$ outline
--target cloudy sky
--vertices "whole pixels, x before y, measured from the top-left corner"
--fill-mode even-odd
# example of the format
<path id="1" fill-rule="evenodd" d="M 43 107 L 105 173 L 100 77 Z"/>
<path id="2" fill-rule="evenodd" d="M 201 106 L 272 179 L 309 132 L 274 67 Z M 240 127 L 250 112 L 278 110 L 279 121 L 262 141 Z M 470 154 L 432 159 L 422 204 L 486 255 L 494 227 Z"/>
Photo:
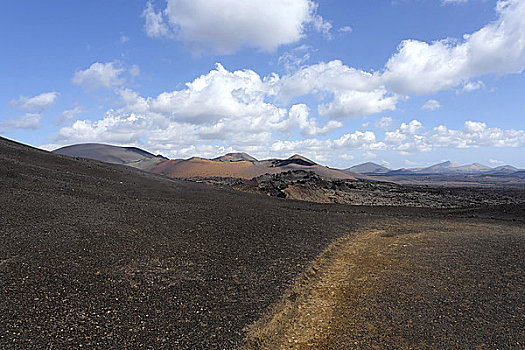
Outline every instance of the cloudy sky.
<path id="1" fill-rule="evenodd" d="M 461 163 L 479 162 L 494 166 L 508 163 L 525 169 L 525 0 L 186 0 L 38 1 L 4 2 L 0 16 L 0 48 L 0 135 L 49 150 L 74 143 L 96 142 L 136 146 L 174 158 L 197 156 L 210 157 L 234 151 L 245 151 L 258 158 L 285 157 L 298 153 L 330 166 L 345 167 L 370 160 L 397 168 L 427 165 L 445 160 Z"/>

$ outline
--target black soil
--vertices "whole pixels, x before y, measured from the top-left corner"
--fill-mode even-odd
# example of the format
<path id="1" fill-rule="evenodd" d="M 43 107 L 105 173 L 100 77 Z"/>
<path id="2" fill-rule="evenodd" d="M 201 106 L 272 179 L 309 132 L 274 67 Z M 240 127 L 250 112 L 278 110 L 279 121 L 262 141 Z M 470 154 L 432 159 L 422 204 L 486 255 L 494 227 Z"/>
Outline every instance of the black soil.
<path id="1" fill-rule="evenodd" d="M 525 225 L 525 206 L 519 204 L 458 210 L 392 207 L 365 207 L 301 202 L 213 188 L 203 184 L 172 180 L 122 166 L 114 166 L 83 159 L 74 159 L 34 149 L 0 138 L 0 348 L 135 348 L 230 349 L 242 343 L 245 328 L 264 315 L 313 259 L 335 239 L 382 220 L 446 220 L 458 222 L 486 222 L 517 226 Z M 490 261 L 503 272 L 511 268 L 515 274 L 525 276 L 525 260 L 507 265 L 508 259 Z M 525 327 L 521 318 L 498 338 L 502 347 L 515 338 L 505 338 L 505 334 L 519 334 Z M 524 239 L 498 241 L 498 249 L 523 251 Z M 525 286 L 517 284 L 515 292 L 523 300 Z M 495 316 L 499 321 L 506 316 L 495 309 Z M 491 300 L 490 289 L 486 295 L 488 304 Z M 471 270 L 476 261 L 466 265 Z"/>

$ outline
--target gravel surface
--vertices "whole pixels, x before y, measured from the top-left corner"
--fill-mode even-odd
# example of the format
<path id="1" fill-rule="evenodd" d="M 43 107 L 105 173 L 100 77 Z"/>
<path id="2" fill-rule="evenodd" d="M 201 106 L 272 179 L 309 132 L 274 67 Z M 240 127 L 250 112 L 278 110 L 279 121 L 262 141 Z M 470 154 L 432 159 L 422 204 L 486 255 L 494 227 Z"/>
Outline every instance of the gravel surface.
<path id="1" fill-rule="evenodd" d="M 73 159 L 30 148 L 0 138 L 0 349 L 53 348 L 131 348 L 230 349 L 243 344 L 246 327 L 265 315 L 316 257 L 333 241 L 381 220 L 427 220 L 433 223 L 437 218 L 457 222 L 488 222 L 503 226 L 525 224 L 523 205 L 457 210 L 391 207 L 365 207 L 308 203 L 213 188 L 203 184 L 172 180 L 122 166 L 114 166 L 83 159 Z M 502 271 L 523 271 L 523 262 L 508 265 L 508 260 L 490 261 Z M 523 249 L 523 240 L 501 240 L 501 249 Z M 517 332 L 516 327 L 525 328 L 521 323 L 508 323 L 509 332 Z M 514 291 L 523 294 L 523 284 Z M 487 303 L 495 301 L 488 292 Z"/>

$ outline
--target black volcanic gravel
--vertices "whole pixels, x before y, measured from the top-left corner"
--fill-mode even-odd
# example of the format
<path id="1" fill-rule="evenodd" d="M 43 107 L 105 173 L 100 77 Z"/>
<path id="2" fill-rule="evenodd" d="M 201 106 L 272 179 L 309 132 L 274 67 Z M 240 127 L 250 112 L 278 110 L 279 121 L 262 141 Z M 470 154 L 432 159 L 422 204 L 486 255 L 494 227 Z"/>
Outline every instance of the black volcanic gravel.
<path id="1" fill-rule="evenodd" d="M 406 208 L 356 207 L 289 201 L 252 194 L 211 188 L 206 185 L 168 179 L 122 166 L 114 166 L 83 159 L 73 159 L 34 149 L 0 138 L 0 348 L 132 348 L 231 349 L 244 338 L 243 328 L 260 318 L 311 261 L 334 239 L 367 225 L 376 219 L 445 218 L 460 220 L 513 222 L 518 225 L 524 225 L 523 205 L 460 211 Z M 511 212 L 508 217 L 494 213 Z M 518 267 L 525 274 L 523 261 Z"/>

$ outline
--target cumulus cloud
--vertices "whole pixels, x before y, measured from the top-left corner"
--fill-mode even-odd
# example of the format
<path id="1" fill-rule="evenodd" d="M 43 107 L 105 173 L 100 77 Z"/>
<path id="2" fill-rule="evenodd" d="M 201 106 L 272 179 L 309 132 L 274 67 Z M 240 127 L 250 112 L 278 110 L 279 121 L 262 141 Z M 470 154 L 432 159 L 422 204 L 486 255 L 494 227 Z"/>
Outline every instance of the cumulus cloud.
<path id="1" fill-rule="evenodd" d="M 115 62 L 109 62 L 105 63 L 95 62 L 88 68 L 84 70 L 80 70 L 76 71 L 71 81 L 76 85 L 80 86 L 89 90 L 93 90 L 101 88 L 112 88 L 120 85 L 124 83 L 124 79 L 119 76 L 126 70 Z"/>
<path id="2" fill-rule="evenodd" d="M 489 128 L 485 123 L 470 121 L 466 121 L 462 130 L 458 130 L 450 129 L 443 125 L 434 128 L 431 133 L 427 136 L 430 141 L 435 147 L 452 148 L 468 148 L 491 147 L 517 147 L 525 145 L 525 130 L 505 130 L 498 128 Z"/>
<path id="3" fill-rule="evenodd" d="M 342 127 L 342 123 L 335 121 L 330 121 L 323 127 L 319 127 L 315 118 L 309 116 L 309 110 L 307 106 L 303 104 L 298 104 L 291 107 L 289 111 L 289 118 L 280 124 L 283 126 L 281 130 L 290 130 L 296 127 L 299 129 L 304 136 L 309 136 L 322 135 L 327 133 L 338 128 Z"/>
<path id="4" fill-rule="evenodd" d="M 341 122 L 329 120 L 323 126 L 312 116 L 308 107 L 304 104 L 295 104 L 287 108 L 266 101 L 274 94 L 275 76 L 262 78 L 252 70 L 229 71 L 218 63 L 216 68 L 186 84 L 184 89 L 161 93 L 155 97 L 142 97 L 138 93 L 128 89 L 120 89 L 121 109 L 108 111 L 103 119 L 95 121 L 79 120 L 59 131 L 57 141 L 65 143 L 99 141 L 121 143 L 136 143 L 143 139 L 147 139 L 151 149 L 160 149 L 165 147 L 178 149 L 189 144 L 220 142 L 226 142 L 239 148 L 268 144 L 274 134 L 298 131 L 304 136 L 310 137 L 325 134 L 342 126 Z"/>
<path id="5" fill-rule="evenodd" d="M 399 129 L 400 132 L 404 134 L 414 134 L 418 133 L 419 130 L 423 128 L 423 126 L 421 122 L 417 120 L 413 120 L 408 123 L 402 123 Z"/>
<path id="6" fill-rule="evenodd" d="M 383 142 L 377 142 L 376 136 L 373 132 L 369 131 L 356 131 L 353 133 L 346 134 L 339 138 L 333 141 L 333 146 L 336 148 L 342 148 L 356 150 L 384 150 L 387 148 Z"/>
<path id="7" fill-rule="evenodd" d="M 22 96 L 17 100 L 12 100 L 10 103 L 11 106 L 20 108 L 28 112 L 42 112 L 48 109 L 55 104 L 60 94 L 57 92 L 46 92 L 33 97 L 26 97 Z"/>
<path id="8" fill-rule="evenodd" d="M 151 97 L 140 96 L 137 92 L 121 88 L 124 68 L 112 63 L 96 63 L 79 74 L 79 80 L 89 85 L 119 88 L 121 107 L 109 111 L 99 120 L 77 120 L 59 131 L 56 143 L 66 143 L 94 141 L 135 144 L 173 156 L 187 155 L 192 152 L 209 154 L 227 149 L 247 151 L 261 157 L 271 152 L 280 154 L 290 151 L 312 155 L 320 159 L 357 150 L 366 152 L 397 151 L 404 154 L 429 151 L 442 147 L 517 147 L 525 145 L 523 130 L 506 130 L 490 127 L 484 123 L 468 121 L 460 131 L 443 126 L 425 130 L 418 120 L 406 121 L 392 131 L 392 117 L 383 117 L 374 124 L 381 133 L 362 130 L 326 138 L 343 125 L 344 119 L 395 110 L 398 102 L 413 94 L 429 94 L 448 89 L 467 92 L 484 87 L 480 77 L 486 74 L 508 74 L 521 72 L 525 65 L 525 2 L 510 0 L 497 2 L 497 20 L 459 40 L 447 39 L 430 43 L 413 40 L 404 41 L 382 70 L 370 72 L 348 66 L 337 60 L 306 65 L 310 48 L 302 47 L 288 51 L 290 56 L 282 55 L 281 64 L 288 67 L 285 75 L 271 74 L 263 77 L 250 69 L 230 71 L 219 64 L 209 72 L 186 83 L 182 89 L 167 91 Z M 285 20 L 278 15 L 276 29 L 295 21 L 295 39 L 283 28 L 284 36 L 274 35 L 276 31 L 260 29 L 275 23 L 266 16 L 274 8 L 266 3 L 250 29 L 230 38 L 228 32 L 248 25 L 234 15 L 226 26 L 219 26 L 230 4 L 239 4 L 238 11 L 245 11 L 248 18 L 263 5 L 258 1 L 241 3 L 233 0 L 220 9 L 217 1 L 204 1 L 169 0 L 166 8 L 157 13 L 150 2 L 143 15 L 151 26 L 150 36 L 164 37 L 174 35 L 192 45 L 212 47 L 216 51 L 233 51 L 242 46 L 250 46 L 269 51 L 286 42 L 298 41 L 310 25 L 322 31 L 313 1 L 291 0 L 286 4 L 296 10 L 306 3 L 302 17 L 295 11 Z M 439 107 L 439 101 L 429 99 L 423 108 L 431 110 Z M 209 18 L 208 9 L 215 9 L 216 18 Z M 203 23 L 197 23 L 196 16 L 203 14 Z M 128 73 L 138 75 L 138 66 L 134 73 L 133 67 Z M 210 32 L 210 23 L 219 30 Z M 108 68 L 108 74 L 98 74 Z"/>
<path id="9" fill-rule="evenodd" d="M 322 140 L 315 138 L 291 141 L 286 141 L 280 140 L 273 142 L 270 148 L 272 154 L 279 156 L 285 156 L 296 153 L 304 154 L 316 160 L 329 159 L 333 158 L 335 154 L 341 154 L 341 152 L 358 150 L 372 152 L 370 151 L 383 150 L 387 149 L 383 142 L 377 142 L 376 135 L 370 131 L 361 132 L 360 130 L 353 133 L 348 133 L 337 139 L 333 140 Z M 340 158 L 348 160 L 354 157 L 343 152 Z"/>
<path id="10" fill-rule="evenodd" d="M 329 94 L 333 96 L 330 102 L 319 105 L 318 110 L 320 115 L 338 119 L 377 113 L 387 110 L 395 110 L 399 96 L 390 94 L 382 85 L 379 75 L 348 67 L 338 60 L 323 62 L 301 68 L 293 73 L 274 80 L 273 86 L 279 98 L 284 102 L 290 101 L 294 98 L 310 94 L 314 94 L 322 98 Z"/>
<path id="11" fill-rule="evenodd" d="M 425 103 L 422 107 L 423 110 L 433 111 L 438 109 L 441 108 L 441 104 L 436 100 L 432 99 L 425 102 Z"/>
<path id="12" fill-rule="evenodd" d="M 13 100 L 8 104 L 12 107 L 19 108 L 26 112 L 24 116 L 8 118 L 0 122 L 0 132 L 9 132 L 15 129 L 31 129 L 35 130 L 40 128 L 40 122 L 42 118 L 42 113 L 54 105 L 60 94 L 57 92 L 47 92 L 31 97 L 20 96 L 18 100 Z"/>
<path id="13" fill-rule="evenodd" d="M 405 40 L 399 46 L 397 53 L 392 56 L 387 63 L 383 75 L 386 86 L 394 92 L 406 95 L 411 94 L 429 94 L 454 87 L 475 77 L 487 74 L 501 74 L 521 73 L 525 67 L 525 12 L 525 2 L 520 0 L 499 0 L 496 7 L 498 18 L 493 22 L 473 33 L 464 35 L 463 40 L 446 39 L 429 43 L 413 40 Z"/>
<path id="14" fill-rule="evenodd" d="M 389 145 L 398 145 L 400 144 L 407 139 L 407 135 L 399 130 L 395 130 L 395 131 L 385 133 L 385 143 Z"/>
<path id="15" fill-rule="evenodd" d="M 451 129 L 444 125 L 440 125 L 426 132 L 421 132 L 423 128 L 421 122 L 414 120 L 407 124 L 403 122 L 398 130 L 387 132 L 386 131 L 384 141 L 390 150 L 396 150 L 406 155 L 412 152 L 427 152 L 432 150 L 442 148 L 454 148 L 458 149 L 469 148 L 492 147 L 520 147 L 525 146 L 525 130 L 504 129 L 488 127 L 486 123 L 475 121 L 466 120 L 462 129 Z"/>
<path id="16" fill-rule="evenodd" d="M 24 116 L 11 118 L 1 121 L 0 122 L 0 132 L 9 132 L 14 129 L 30 129 L 34 130 L 40 128 L 40 121 L 43 116 L 39 113 L 26 113 Z"/>
<path id="17" fill-rule="evenodd" d="M 330 159 L 334 155 L 357 150 L 375 152 L 390 150 L 408 154 L 414 152 L 425 152 L 442 147 L 467 148 L 490 146 L 504 147 L 517 147 L 525 144 L 524 130 L 504 130 L 488 127 L 484 122 L 466 121 L 463 130 L 456 130 L 441 126 L 425 131 L 421 122 L 416 120 L 401 123 L 398 128 L 380 135 L 368 130 L 348 132 L 341 136 L 323 140 L 316 138 L 330 133 L 343 125 L 337 118 L 355 113 L 349 110 L 334 112 L 336 105 L 359 109 L 368 99 L 367 84 L 374 88 L 376 76 L 344 67 L 339 61 L 326 64 L 315 65 L 281 77 L 274 74 L 264 77 L 251 70 L 229 71 L 218 63 L 215 69 L 185 84 L 184 88 L 159 94 L 153 97 L 144 97 L 129 89 L 119 89 L 120 108 L 108 111 L 100 120 L 78 120 L 60 129 L 54 143 L 59 144 L 94 141 L 142 146 L 155 152 L 161 152 L 172 157 L 181 157 L 191 153 L 205 155 L 225 149 L 250 152 L 259 157 L 267 156 L 269 151 L 274 155 L 283 155 L 287 152 L 301 153 L 319 159 Z M 277 102 L 284 90 L 289 95 L 296 96 L 333 91 L 338 88 L 350 95 L 355 94 L 354 101 L 342 101 L 334 91 L 330 102 L 319 106 L 318 116 L 329 116 L 323 124 L 305 103 L 282 105 Z M 383 117 L 374 123 L 378 129 L 390 129 L 393 121 L 391 117 Z M 71 120 L 81 112 L 80 107 L 64 112 L 64 117 Z M 343 77 L 358 77 L 352 81 L 338 80 L 335 72 L 340 72 Z M 300 135 L 306 139 L 286 141 L 291 135 Z M 366 114 L 373 110 L 366 105 L 360 112 Z"/>
<path id="18" fill-rule="evenodd" d="M 319 106 L 319 114 L 332 118 L 345 118 L 360 115 L 365 115 L 379 113 L 386 110 L 396 110 L 397 96 L 388 96 L 388 92 L 383 89 L 378 89 L 370 92 L 350 91 L 343 92 L 339 91 L 334 94 L 334 99 L 329 104 L 323 104 Z"/>
<path id="19" fill-rule="evenodd" d="M 189 46 L 195 50 L 212 50 L 218 53 L 232 53 L 244 46 L 256 48 L 265 51 L 273 51 L 279 46 L 296 42 L 305 37 L 308 26 L 324 34 L 329 35 L 332 25 L 317 14 L 317 4 L 312 0 L 253 0 L 249 1 L 239 0 L 222 1 L 218 0 L 167 0 L 167 6 L 164 10 L 156 12 L 151 2 L 148 3 L 142 15 L 145 19 L 145 31 L 151 37 L 173 37 L 182 40 Z"/>
<path id="20" fill-rule="evenodd" d="M 422 126 L 419 122 L 413 121 L 407 124 L 403 123 L 400 128 L 394 131 L 385 133 L 384 141 L 389 150 L 397 150 L 403 155 L 407 155 L 413 152 L 427 152 L 441 148 L 454 148 L 458 149 L 488 147 L 521 147 L 525 146 L 525 130 L 504 129 L 488 127 L 486 123 L 466 120 L 462 129 L 451 129 L 444 125 L 438 126 L 426 132 L 421 132 Z"/>

